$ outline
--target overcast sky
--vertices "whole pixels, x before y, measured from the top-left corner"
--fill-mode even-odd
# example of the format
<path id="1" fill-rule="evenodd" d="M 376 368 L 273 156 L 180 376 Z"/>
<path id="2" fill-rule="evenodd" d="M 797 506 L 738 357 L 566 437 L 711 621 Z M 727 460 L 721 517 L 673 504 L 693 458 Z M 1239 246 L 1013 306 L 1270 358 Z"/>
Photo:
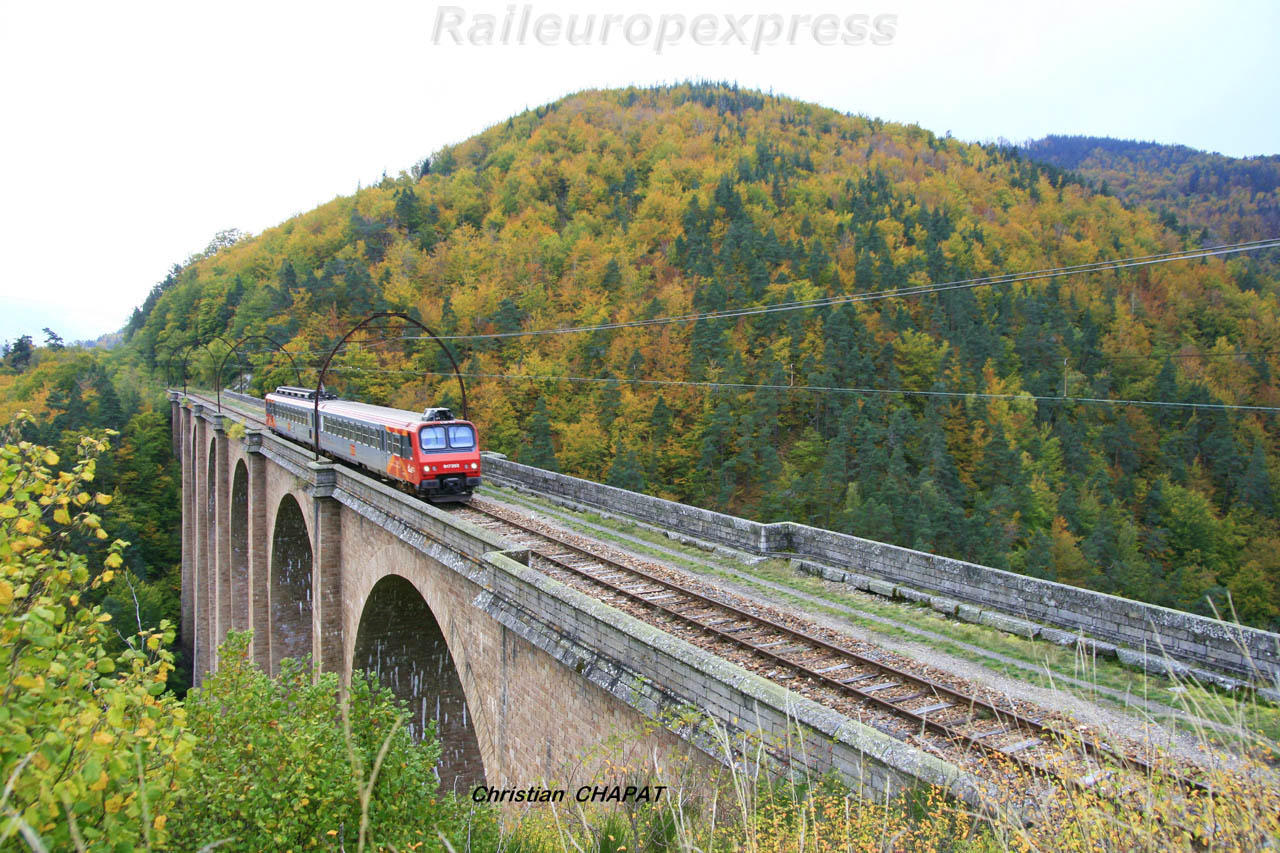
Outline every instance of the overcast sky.
<path id="1" fill-rule="evenodd" d="M 579 3 L 562 0 L 441 4 L 425 2 L 21 2 L 0 2 L 0 342 L 49 326 L 70 341 L 117 330 L 172 264 L 203 248 L 216 231 L 233 227 L 254 233 L 409 165 L 514 113 L 581 89 L 702 79 L 727 80 L 851 112 L 911 123 L 968 140 L 1023 140 L 1051 133 L 1104 135 L 1184 144 L 1236 156 L 1280 153 L 1280 77 L 1276 65 L 1280 3 L 1260 2 L 904 2 L 900 0 L 781 2 Z M 531 25 L 541 16 L 579 16 L 579 36 L 590 13 L 597 15 L 592 41 L 600 42 L 604 14 L 619 14 L 604 44 L 572 45 L 548 22 L 540 44 L 531 26 L 517 44 L 526 5 Z M 848 15 L 893 15 L 859 44 L 844 44 Z M 493 38 L 509 44 L 467 44 L 484 36 L 483 14 L 495 18 Z M 783 15 L 783 34 L 771 42 L 770 15 Z M 787 44 L 792 14 L 810 15 Z M 822 31 L 809 28 L 823 13 L 836 16 Z M 455 23 L 435 44 L 436 22 Z M 742 35 L 726 26 L 724 15 L 732 15 Z M 693 18 L 708 17 L 694 39 Z M 660 25 L 668 40 L 654 49 Z"/>

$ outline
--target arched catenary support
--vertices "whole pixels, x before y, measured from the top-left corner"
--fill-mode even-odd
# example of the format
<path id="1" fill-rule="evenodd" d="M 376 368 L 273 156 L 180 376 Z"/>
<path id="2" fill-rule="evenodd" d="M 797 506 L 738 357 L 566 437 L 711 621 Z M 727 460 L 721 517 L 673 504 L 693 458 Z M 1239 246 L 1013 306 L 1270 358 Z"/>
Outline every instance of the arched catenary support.
<path id="1" fill-rule="evenodd" d="M 158 342 L 153 345 L 150 371 L 153 375 L 160 366 L 160 358 L 162 349 L 165 360 L 165 388 L 172 388 L 171 365 L 173 354 L 175 348 L 166 342 Z"/>
<path id="2" fill-rule="evenodd" d="M 420 739 L 428 723 L 435 720 L 443 754 L 437 769 L 443 789 L 464 792 L 485 783 L 485 773 L 476 732 L 454 661 L 440 627 L 426 601 L 410 581 L 401 576 L 389 575 L 377 581 L 365 602 L 355 640 L 352 667 L 375 676 L 398 697 L 410 703 L 410 728 L 415 739 Z"/>
<path id="3" fill-rule="evenodd" d="M 170 351 L 166 363 L 166 384 L 172 388 L 181 377 L 179 373 L 180 359 L 183 350 L 183 346 L 174 346 Z"/>
<path id="4" fill-rule="evenodd" d="M 237 351 L 241 345 L 251 340 L 263 340 L 271 344 L 276 350 L 285 354 L 295 372 L 297 386 L 302 386 L 302 375 L 297 363 L 292 354 L 276 341 L 267 335 L 251 334 L 243 337 L 234 343 L 219 362 L 216 375 L 216 388 L 218 411 L 221 412 L 221 400 L 222 378 L 226 364 L 231 355 Z"/>
<path id="5" fill-rule="evenodd" d="M 313 397 L 313 413 L 312 430 L 313 448 L 317 459 L 321 458 L 319 442 L 320 421 L 319 416 L 319 405 L 326 375 L 333 357 L 353 334 L 374 320 L 389 318 L 398 319 L 416 326 L 421 329 L 437 343 L 447 356 L 453 368 L 460 390 L 463 420 L 468 419 L 468 407 L 464 382 L 453 354 L 440 338 L 421 322 L 405 314 L 397 312 L 379 312 L 366 317 L 349 330 L 328 353 L 320 368 Z"/>
<path id="6" fill-rule="evenodd" d="M 187 393 L 188 368 L 189 358 L 192 352 L 197 346 L 205 349 L 206 353 L 212 358 L 216 358 L 215 354 L 209 348 L 209 344 L 216 340 L 220 342 L 226 347 L 230 348 L 232 345 L 219 335 L 212 335 L 205 339 L 195 341 L 185 347 L 182 351 L 182 357 L 181 364 L 183 387 L 183 393 Z"/>
<path id="7" fill-rule="evenodd" d="M 276 514 L 271 546 L 270 570 L 271 630 L 271 674 L 279 674 L 281 660 L 288 658 L 301 659 L 312 654 L 312 576 L 313 554 L 305 519 L 296 499 L 288 494 L 281 501 Z"/>
<path id="8" fill-rule="evenodd" d="M 232 486 L 230 504 L 230 581 L 228 593 L 232 603 L 232 626 L 234 630 L 243 631 L 249 628 L 248 606 L 249 602 L 249 563 L 248 472 L 244 460 L 239 460 L 236 464 Z"/>

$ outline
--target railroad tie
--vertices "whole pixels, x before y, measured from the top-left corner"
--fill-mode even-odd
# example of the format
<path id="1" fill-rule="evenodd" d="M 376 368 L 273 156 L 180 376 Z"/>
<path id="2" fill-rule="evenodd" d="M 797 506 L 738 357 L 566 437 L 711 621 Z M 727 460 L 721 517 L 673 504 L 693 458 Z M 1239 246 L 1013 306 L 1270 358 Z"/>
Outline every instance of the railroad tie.
<path id="1" fill-rule="evenodd" d="M 1100 768 L 1079 780 L 1077 784 L 1081 787 L 1086 788 L 1091 787 L 1115 774 L 1113 770 Z"/>
<path id="2" fill-rule="evenodd" d="M 979 740 L 1008 732 L 1010 730 L 1008 727 L 1002 726 L 981 733 L 972 735 L 973 739 Z"/>
<path id="3" fill-rule="evenodd" d="M 840 681 L 841 684 L 848 685 L 861 681 L 875 677 L 876 673 L 863 673 Z"/>
<path id="4" fill-rule="evenodd" d="M 1023 751 L 1031 747 L 1041 745 L 1042 741 L 1037 738 L 1029 738 L 1008 746 L 1000 747 L 998 751 L 1010 755 L 1017 752 Z"/>
<path id="5" fill-rule="evenodd" d="M 914 714 L 923 715 L 948 708 L 953 707 L 954 702 L 945 701 L 914 710 Z"/>
<path id="6" fill-rule="evenodd" d="M 891 688 L 894 687 L 901 686 L 901 682 L 895 681 L 889 681 L 869 686 L 864 688 L 860 688 L 863 693 L 869 693 Z"/>
<path id="7" fill-rule="evenodd" d="M 902 703 L 921 698 L 930 694 L 931 691 L 927 690 L 921 690 L 903 696 L 890 698 L 888 701 L 895 703 Z"/>

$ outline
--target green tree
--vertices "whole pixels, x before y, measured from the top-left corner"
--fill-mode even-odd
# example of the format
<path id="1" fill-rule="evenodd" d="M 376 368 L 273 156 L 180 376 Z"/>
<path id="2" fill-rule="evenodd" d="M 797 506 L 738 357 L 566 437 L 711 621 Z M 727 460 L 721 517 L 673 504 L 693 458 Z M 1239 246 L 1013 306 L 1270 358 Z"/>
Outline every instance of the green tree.
<path id="1" fill-rule="evenodd" d="M 631 449 L 627 449 L 616 456 L 614 462 L 610 468 L 606 482 L 610 485 L 631 491 L 645 492 L 647 484 L 644 470 L 635 451 Z"/>
<path id="2" fill-rule="evenodd" d="M 550 421 L 545 402 L 541 397 L 536 402 L 529 426 L 528 441 L 520 459 L 523 463 L 548 470 L 558 472 L 559 468 L 552 439 Z"/>
<path id="3" fill-rule="evenodd" d="M 25 371 L 30 364 L 33 352 L 33 342 L 31 336 L 23 335 L 8 345 L 5 357 L 5 361 L 10 368 L 19 373 Z"/>

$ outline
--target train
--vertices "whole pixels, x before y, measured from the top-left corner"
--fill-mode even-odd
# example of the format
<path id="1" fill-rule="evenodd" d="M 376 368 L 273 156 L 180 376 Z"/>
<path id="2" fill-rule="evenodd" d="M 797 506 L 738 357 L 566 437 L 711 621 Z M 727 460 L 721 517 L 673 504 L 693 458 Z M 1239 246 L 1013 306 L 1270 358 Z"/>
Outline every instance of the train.
<path id="1" fill-rule="evenodd" d="M 338 399 L 336 395 L 321 390 L 318 404 L 320 421 L 319 449 L 336 459 L 394 480 L 432 503 L 466 502 L 482 481 L 478 434 L 473 423 L 455 417 L 447 407 L 433 407 L 420 413 Z M 316 407 L 316 393 L 314 389 L 280 386 L 265 396 L 267 427 L 278 435 L 309 445 L 313 440 L 312 421 Z"/>

